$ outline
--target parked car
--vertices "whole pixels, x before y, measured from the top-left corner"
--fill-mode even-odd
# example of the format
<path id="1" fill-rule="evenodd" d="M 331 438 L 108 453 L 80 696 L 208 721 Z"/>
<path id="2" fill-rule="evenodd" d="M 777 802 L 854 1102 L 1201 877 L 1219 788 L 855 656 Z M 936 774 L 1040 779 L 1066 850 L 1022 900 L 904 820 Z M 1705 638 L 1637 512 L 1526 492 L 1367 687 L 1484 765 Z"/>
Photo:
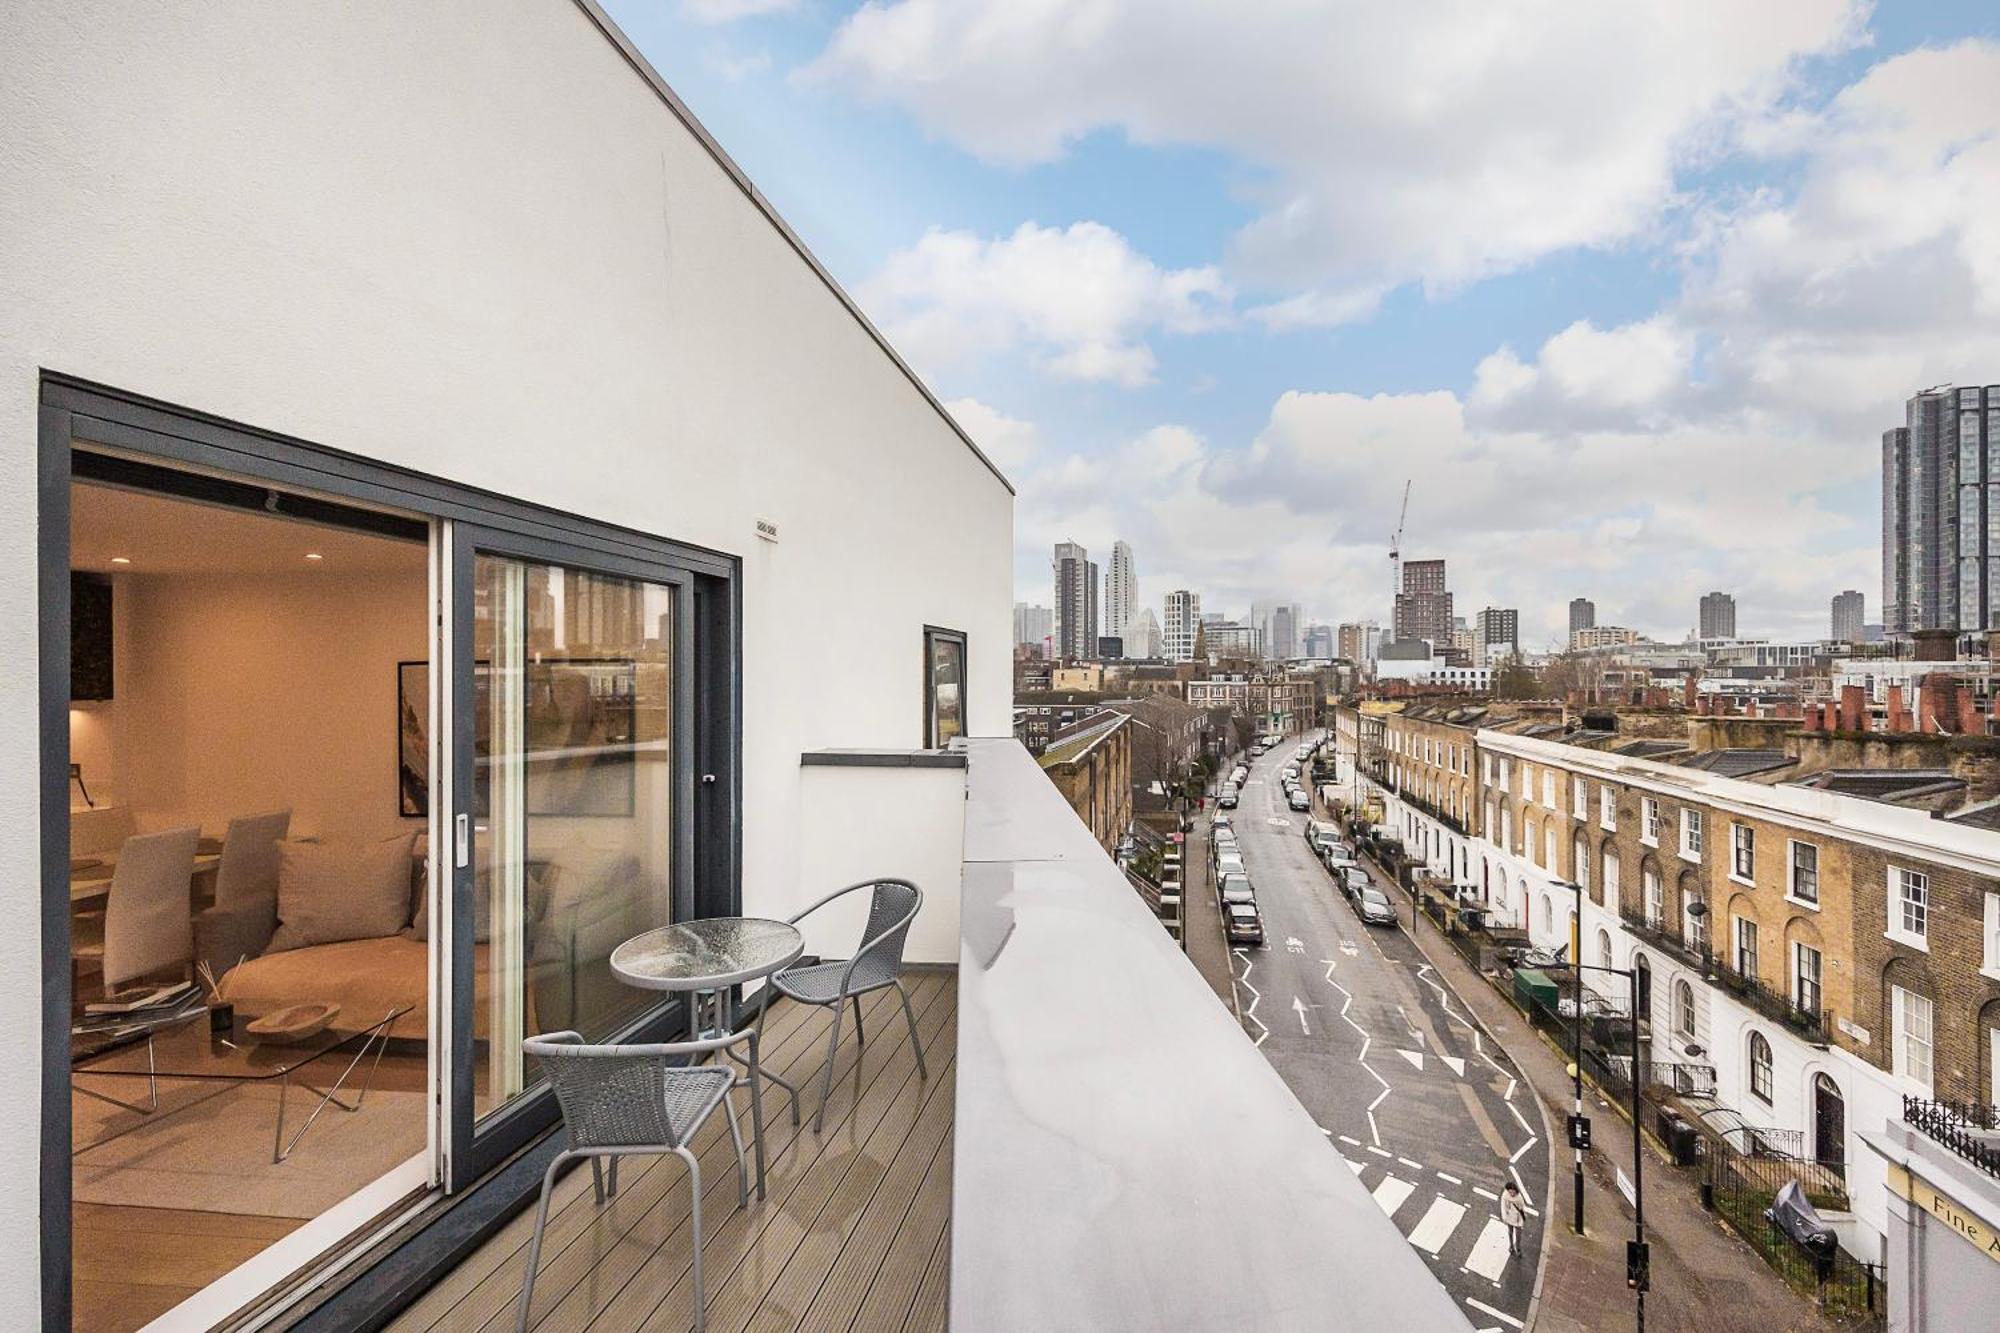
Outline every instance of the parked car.
<path id="1" fill-rule="evenodd" d="M 1228 941 L 1233 944 L 1248 944 L 1262 946 L 1265 938 L 1261 918 L 1255 905 L 1231 904 L 1227 910 L 1226 930 Z"/>
<path id="2" fill-rule="evenodd" d="M 1310 797 L 1301 789 L 1294 787 L 1289 794 L 1288 801 L 1290 808 L 1295 811 L 1310 811 L 1312 803 Z"/>
<path id="3" fill-rule="evenodd" d="M 1218 797 L 1218 806 L 1225 810 L 1232 810 L 1238 807 L 1239 795 L 1237 786 L 1233 783 L 1224 785 Z"/>
<path id="4" fill-rule="evenodd" d="M 1249 777 L 1249 768 L 1245 765 L 1239 764 L 1233 769 L 1230 781 L 1239 785 Z"/>
<path id="5" fill-rule="evenodd" d="M 1398 921 L 1395 909 L 1385 894 L 1371 885 L 1360 890 L 1355 902 L 1357 913 L 1365 924 L 1395 926 Z"/>
<path id="6" fill-rule="evenodd" d="M 1211 819 L 1211 829 L 1217 832 L 1233 829 L 1233 817 L 1227 813 L 1219 812 Z"/>
<path id="7" fill-rule="evenodd" d="M 1218 895 L 1223 904 L 1244 903 L 1255 905 L 1254 887 L 1247 873 L 1232 872 L 1222 875 L 1218 882 Z"/>
<path id="8" fill-rule="evenodd" d="M 1357 900 L 1362 892 L 1371 888 L 1372 883 L 1365 870 L 1355 864 L 1347 864 L 1337 868 L 1336 875 L 1349 899 Z"/>
<path id="9" fill-rule="evenodd" d="M 1231 873 L 1248 873 L 1240 852 L 1233 848 L 1226 848 L 1218 851 L 1215 860 L 1215 874 L 1219 877 Z"/>

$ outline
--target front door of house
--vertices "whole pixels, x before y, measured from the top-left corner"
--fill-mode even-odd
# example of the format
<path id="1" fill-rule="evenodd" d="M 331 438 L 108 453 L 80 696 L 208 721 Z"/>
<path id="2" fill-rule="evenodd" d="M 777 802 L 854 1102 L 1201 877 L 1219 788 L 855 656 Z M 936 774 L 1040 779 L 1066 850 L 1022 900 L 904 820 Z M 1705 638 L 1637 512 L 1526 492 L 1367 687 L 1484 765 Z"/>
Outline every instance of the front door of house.
<path id="1" fill-rule="evenodd" d="M 1844 1168 L 1845 1152 L 1845 1115 L 1844 1100 L 1837 1086 L 1830 1077 L 1822 1073 L 1814 1077 L 1814 1151 L 1816 1160 L 1837 1170 Z"/>

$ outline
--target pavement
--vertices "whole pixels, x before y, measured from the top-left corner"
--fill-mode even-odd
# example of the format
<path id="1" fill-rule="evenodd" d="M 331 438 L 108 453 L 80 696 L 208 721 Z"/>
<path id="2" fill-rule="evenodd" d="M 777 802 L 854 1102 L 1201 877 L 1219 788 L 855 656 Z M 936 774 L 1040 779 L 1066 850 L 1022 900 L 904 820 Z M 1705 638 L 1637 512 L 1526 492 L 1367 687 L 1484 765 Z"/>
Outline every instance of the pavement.
<path id="1" fill-rule="evenodd" d="M 1214 813 L 1212 800 L 1204 816 L 1196 820 L 1187 832 L 1183 850 L 1183 940 L 1186 953 L 1223 1003 L 1235 1010 L 1232 964 L 1212 880 L 1207 819 Z"/>
<path id="2" fill-rule="evenodd" d="M 1647 1142 L 1643 1181 L 1651 1272 L 1644 1327 L 1657 1333 L 1789 1333 L 1839 1328 L 1785 1283 L 1752 1249 L 1701 1207 L 1695 1179 L 1676 1169 Z M 1544 1270 L 1530 1325 L 1538 1333 L 1593 1333 L 1636 1325 L 1635 1299 L 1625 1282 L 1625 1242 L 1632 1237 L 1632 1211 L 1615 1185 L 1614 1168 L 1631 1173 L 1633 1130 L 1627 1121 L 1585 1082 L 1585 1113 L 1591 1120 L 1593 1147 L 1586 1154 L 1585 1235 L 1572 1231 L 1573 1159 L 1566 1145 L 1551 1159 L 1549 1180 L 1535 1193 L 1554 1198 Z M 1413 941 L 1483 1029 L 1510 1054 L 1559 1134 L 1574 1104 L 1567 1058 L 1557 1054 L 1539 1032 L 1420 915 Z M 1410 899 L 1398 890 L 1393 899 L 1406 908 Z"/>
<path id="3" fill-rule="evenodd" d="M 1235 990 L 1244 1026 L 1394 1224 L 1479 1329 L 1514 1330 L 1524 1326 L 1532 1306 L 1545 1208 L 1548 1137 L 1531 1095 L 1503 1052 L 1481 1031 L 1402 929 L 1364 926 L 1302 837 L 1309 814 L 1286 808 L 1279 771 L 1295 759 L 1290 742 L 1255 761 L 1232 820 L 1265 922 L 1266 947 L 1233 949 Z M 1506 1230 L 1497 1219 L 1497 1194 L 1511 1178 L 1523 1187 L 1530 1210 L 1520 1257 L 1508 1254 Z M 1201 879 L 1213 913 L 1213 889 Z"/>

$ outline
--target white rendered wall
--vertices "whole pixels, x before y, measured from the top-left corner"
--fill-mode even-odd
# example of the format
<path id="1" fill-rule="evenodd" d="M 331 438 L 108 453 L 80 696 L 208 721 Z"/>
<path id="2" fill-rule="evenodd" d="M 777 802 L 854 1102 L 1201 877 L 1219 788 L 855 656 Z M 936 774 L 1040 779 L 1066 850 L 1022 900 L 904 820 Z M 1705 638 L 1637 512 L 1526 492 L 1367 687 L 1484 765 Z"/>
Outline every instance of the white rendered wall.
<path id="1" fill-rule="evenodd" d="M 789 916 L 823 883 L 802 843 L 800 752 L 827 746 L 920 745 L 923 623 L 969 632 L 968 731 L 997 736 L 1009 725 L 1012 497 L 581 11 L 563 0 L 465 0 L 421 6 L 27 0 L 0 7 L 0 478 L 0 772 L 0 910 L 19 923 L 36 920 L 38 866 L 35 459 L 39 371 L 58 371 L 526 500 L 743 556 L 744 898 L 748 911 Z M 0 935 L 0 1122 L 38 1123 L 40 944 L 31 928 Z M 37 1284 L 37 1134 L 20 1133 L 0 1147 L 0 1283 L 25 1323 Z M 759 518 L 779 525 L 776 545 L 752 537 Z"/>
<path id="2" fill-rule="evenodd" d="M 809 901 L 872 877 L 908 879 L 923 891 L 926 905 L 906 941 L 905 959 L 916 963 L 956 963 L 959 956 L 959 888 L 963 862 L 966 768 L 915 767 L 804 766 L 799 768 L 803 894 Z M 814 915 L 806 923 L 808 952 L 830 957 L 851 957 L 864 929 L 867 894 L 859 893 Z"/>

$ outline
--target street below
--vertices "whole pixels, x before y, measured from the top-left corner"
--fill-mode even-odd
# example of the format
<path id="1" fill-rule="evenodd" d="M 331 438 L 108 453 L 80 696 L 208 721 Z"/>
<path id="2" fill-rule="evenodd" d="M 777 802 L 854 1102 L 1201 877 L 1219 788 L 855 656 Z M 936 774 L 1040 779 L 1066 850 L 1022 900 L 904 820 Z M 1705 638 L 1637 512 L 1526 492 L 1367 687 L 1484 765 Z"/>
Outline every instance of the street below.
<path id="1" fill-rule="evenodd" d="M 1279 775 L 1296 753 L 1289 740 L 1254 762 L 1233 820 L 1264 922 L 1266 947 L 1232 949 L 1235 984 L 1244 1026 L 1389 1217 L 1479 1329 L 1520 1329 L 1527 1321 L 1547 1210 L 1548 1145 L 1538 1104 L 1503 1051 L 1488 1037 L 1400 927 L 1365 926 L 1304 841 L 1307 814 L 1288 809 Z M 1528 1209 L 1519 1256 L 1511 1255 L 1498 1211 L 1498 1196 L 1510 1178 L 1520 1186 Z"/>

